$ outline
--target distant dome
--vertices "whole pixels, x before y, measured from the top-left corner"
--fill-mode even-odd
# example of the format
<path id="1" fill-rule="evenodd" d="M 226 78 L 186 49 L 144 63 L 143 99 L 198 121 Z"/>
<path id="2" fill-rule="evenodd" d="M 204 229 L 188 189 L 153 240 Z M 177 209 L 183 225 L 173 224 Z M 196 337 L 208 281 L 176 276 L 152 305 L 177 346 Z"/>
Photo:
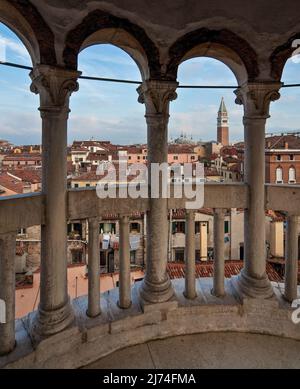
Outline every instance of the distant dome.
<path id="1" fill-rule="evenodd" d="M 182 132 L 180 136 L 181 137 L 175 138 L 177 139 L 172 140 L 172 143 L 177 144 L 189 144 L 193 145 L 197 143 L 198 142 L 195 142 L 192 135 L 188 136 L 187 134 Z"/>

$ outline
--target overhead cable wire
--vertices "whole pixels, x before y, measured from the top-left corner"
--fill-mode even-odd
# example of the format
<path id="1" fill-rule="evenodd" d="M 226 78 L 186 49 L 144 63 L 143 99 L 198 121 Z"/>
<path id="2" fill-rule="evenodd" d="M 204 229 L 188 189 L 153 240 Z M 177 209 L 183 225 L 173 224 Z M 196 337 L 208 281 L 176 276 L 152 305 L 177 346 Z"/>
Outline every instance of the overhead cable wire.
<path id="1" fill-rule="evenodd" d="M 106 77 L 84 76 L 82 75 L 78 77 L 80 79 L 92 81 L 109 82 L 141 85 L 143 81 L 128 80 L 124 79 L 104 78 Z M 240 88 L 239 86 L 225 85 L 179 85 L 178 88 L 185 89 L 236 89 Z M 32 67 L 18 64 L 9 62 L 0 61 L 0 65 L 10 67 L 26 70 L 32 71 L 33 69 Z M 300 83 L 296 83 L 294 84 L 282 84 L 282 88 L 300 87 Z"/>

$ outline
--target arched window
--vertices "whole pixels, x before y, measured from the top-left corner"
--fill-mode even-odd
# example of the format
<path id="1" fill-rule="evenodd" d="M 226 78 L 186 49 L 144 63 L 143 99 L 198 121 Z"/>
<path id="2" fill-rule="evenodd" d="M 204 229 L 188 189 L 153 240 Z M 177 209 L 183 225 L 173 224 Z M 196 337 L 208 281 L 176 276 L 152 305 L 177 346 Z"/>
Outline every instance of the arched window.
<path id="1" fill-rule="evenodd" d="M 276 183 L 278 184 L 283 183 L 283 174 L 282 169 L 283 168 L 280 167 L 276 168 Z"/>
<path id="2" fill-rule="evenodd" d="M 290 167 L 289 170 L 289 183 L 296 183 L 296 171 L 294 167 Z"/>

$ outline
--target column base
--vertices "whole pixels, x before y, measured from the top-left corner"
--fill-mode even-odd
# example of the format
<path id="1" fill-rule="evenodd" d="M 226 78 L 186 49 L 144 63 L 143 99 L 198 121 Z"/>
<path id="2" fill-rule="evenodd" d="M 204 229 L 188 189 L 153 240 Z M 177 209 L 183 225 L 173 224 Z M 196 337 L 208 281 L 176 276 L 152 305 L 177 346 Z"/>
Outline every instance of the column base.
<path id="1" fill-rule="evenodd" d="M 269 280 L 266 275 L 261 279 L 254 278 L 246 274 L 243 269 L 240 274 L 233 280 L 233 284 L 237 291 L 243 295 L 247 297 L 265 299 L 271 298 L 274 294 L 272 286 Z"/>
<path id="2" fill-rule="evenodd" d="M 8 343 L 3 344 L 5 345 L 0 345 L 0 357 L 5 356 L 11 353 L 15 348 L 17 344 L 15 340 L 12 341 Z"/>
<path id="3" fill-rule="evenodd" d="M 213 287 L 211 290 L 211 295 L 218 298 L 224 298 L 226 295 L 225 291 L 223 292 L 215 291 Z"/>
<path id="4" fill-rule="evenodd" d="M 74 321 L 74 314 L 73 309 L 69 300 L 68 303 L 62 307 L 55 310 L 47 311 L 43 310 L 39 307 L 38 311 L 31 317 L 30 330 L 31 334 L 33 335 L 34 339 L 47 337 L 58 333 L 62 331 L 71 325 Z"/>
<path id="5" fill-rule="evenodd" d="M 174 296 L 174 292 L 170 278 L 166 275 L 166 281 L 159 283 L 153 283 L 146 279 L 144 279 L 140 289 L 140 298 L 146 303 L 152 304 L 161 303 L 169 301 Z"/>
<path id="6" fill-rule="evenodd" d="M 198 296 L 196 292 L 195 292 L 191 294 L 192 293 L 188 293 L 185 291 L 184 290 L 183 295 L 184 297 L 189 300 L 195 300 Z"/>

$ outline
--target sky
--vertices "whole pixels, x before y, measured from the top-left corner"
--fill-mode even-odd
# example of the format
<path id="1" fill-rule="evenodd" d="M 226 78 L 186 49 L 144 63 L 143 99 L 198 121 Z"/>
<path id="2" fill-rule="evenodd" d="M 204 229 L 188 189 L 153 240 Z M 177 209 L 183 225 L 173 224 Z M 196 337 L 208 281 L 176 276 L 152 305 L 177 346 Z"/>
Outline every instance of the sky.
<path id="1" fill-rule="evenodd" d="M 68 134 L 68 141 L 94 138 L 108 141 L 118 144 L 146 143 L 146 124 L 144 116 L 145 107 L 137 102 L 136 85 L 80 80 L 80 90 L 72 95 Z M 235 96 L 232 89 L 205 90 L 195 89 L 178 89 L 178 99 L 170 104 L 169 138 L 177 138 L 183 131 L 195 140 L 207 141 L 216 139 L 217 112 L 223 95 L 229 115 L 230 127 L 230 142 L 243 140 L 243 127 L 242 122 L 243 108 L 235 104 Z M 30 80 L 28 71 L 0 66 L 0 139 L 5 139 L 15 144 L 41 144 L 41 121 L 38 110 L 39 97 L 30 92 Z M 98 45 L 86 49 L 79 55 L 79 70 L 85 75 L 141 81 L 141 76 L 137 66 L 131 57 L 120 49 L 111 45 Z M 228 67 L 219 61 L 209 58 L 195 58 L 180 65 L 178 77 L 179 84 L 220 85 L 237 85 L 236 79 Z M 280 132 L 300 130 L 299 116 L 300 88 L 286 88 L 281 90 L 281 99 L 271 105 L 271 117 L 267 123 L 267 132 Z M 0 60 L 31 66 L 31 60 L 25 47 L 15 34 L 0 22 Z M 300 63 L 287 62 L 282 79 L 286 83 L 300 83 Z"/>

